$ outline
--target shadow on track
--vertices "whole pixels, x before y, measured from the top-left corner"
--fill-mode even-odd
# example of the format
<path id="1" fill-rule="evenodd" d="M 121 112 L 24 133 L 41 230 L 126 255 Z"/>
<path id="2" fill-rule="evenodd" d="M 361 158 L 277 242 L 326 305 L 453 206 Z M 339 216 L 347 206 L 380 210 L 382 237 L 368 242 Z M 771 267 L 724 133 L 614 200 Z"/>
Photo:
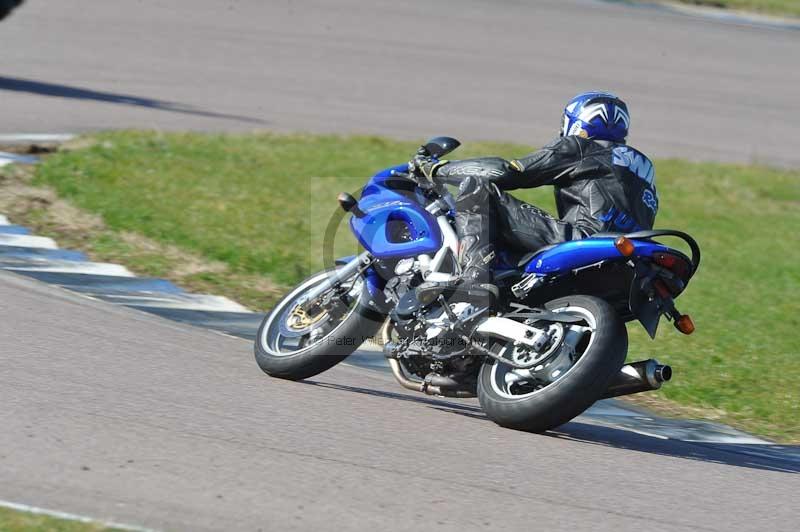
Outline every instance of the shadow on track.
<path id="1" fill-rule="evenodd" d="M 232 120 L 261 125 L 267 125 L 267 121 L 250 117 L 206 111 L 178 103 L 129 95 L 98 91 L 84 88 L 25 79 L 0 76 L 0 90 L 34 94 L 44 96 L 83 100 L 91 100 L 101 102 L 140 107 L 157 110 L 205 117 Z"/>
<path id="2" fill-rule="evenodd" d="M 747 468 L 788 473 L 800 473 L 800 448 L 792 446 L 692 442 L 670 439 L 664 439 L 638 434 L 631 431 L 605 426 L 574 421 L 545 434 L 550 437 L 585 443 L 666 456 Z"/>
<path id="3" fill-rule="evenodd" d="M 481 409 L 475 406 L 455 403 L 443 398 L 438 398 L 421 394 L 418 396 L 352 386 L 329 383 L 325 383 L 317 381 L 306 380 L 300 382 L 318 387 L 380 397 L 426 405 L 440 410 L 476 418 L 486 419 Z"/>
<path id="4" fill-rule="evenodd" d="M 643 435 L 627 430 L 601 425 L 595 425 L 575 420 L 547 433 L 543 436 L 577 442 L 665 456 L 732 466 L 788 473 L 800 473 L 800 447 L 792 446 L 690 442 L 672 439 L 664 439 Z M 439 411 L 475 419 L 488 420 L 479 407 L 423 395 L 417 396 L 366 388 L 307 380 L 305 384 L 335 390 L 361 394 L 420 404 Z"/>

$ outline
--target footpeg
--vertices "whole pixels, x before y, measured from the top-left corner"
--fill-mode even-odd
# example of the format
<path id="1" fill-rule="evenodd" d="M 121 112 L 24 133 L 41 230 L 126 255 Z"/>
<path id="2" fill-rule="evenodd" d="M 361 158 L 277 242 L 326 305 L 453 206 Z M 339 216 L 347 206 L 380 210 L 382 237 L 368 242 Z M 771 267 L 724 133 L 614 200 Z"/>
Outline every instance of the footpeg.
<path id="1" fill-rule="evenodd" d="M 517 299 L 522 299 L 542 281 L 542 278 L 536 274 L 530 274 L 525 277 L 519 282 L 511 287 L 512 292 Z"/>

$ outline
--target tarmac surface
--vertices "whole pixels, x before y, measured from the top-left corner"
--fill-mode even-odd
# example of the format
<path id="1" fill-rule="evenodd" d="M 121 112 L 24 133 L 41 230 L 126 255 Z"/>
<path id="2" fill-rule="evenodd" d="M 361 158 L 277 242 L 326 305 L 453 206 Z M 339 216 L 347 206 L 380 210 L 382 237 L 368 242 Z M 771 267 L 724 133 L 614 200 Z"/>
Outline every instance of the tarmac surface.
<path id="1" fill-rule="evenodd" d="M 384 373 L 342 365 L 303 384 L 267 379 L 255 366 L 250 342 L 172 322 L 104 301 L 98 301 L 10 273 L 0 274 L 0 499 L 160 529 L 179 530 L 549 529 L 554 530 L 796 530 L 800 466 L 758 452 L 763 448 L 662 439 L 577 420 L 546 436 L 503 430 L 486 420 L 474 402 L 441 400 L 404 392 Z M 609 88 L 626 97 L 633 113 L 632 143 L 653 155 L 798 166 L 800 151 L 789 147 L 800 131 L 799 70 L 800 32 L 586 0 L 330 1 L 185 0 L 126 2 L 79 0 L 72 2 L 28 2 L 0 25 L 1 134 L 66 132 L 125 127 L 227 131 L 269 130 L 376 133 L 411 139 L 445 133 L 462 138 L 542 143 L 555 133 L 563 100 L 584 88 Z M 42 240 L 36 244 L 54 260 L 77 259 Z M 33 237 L 9 232 L 0 239 L 5 247 Z M 62 271 L 28 274 L 57 283 Z M 185 296 L 187 305 L 228 304 Z"/>
<path id="2" fill-rule="evenodd" d="M 382 373 L 342 365 L 304 384 L 268 379 L 255 366 L 250 342 L 181 325 L 119 306 L 94 300 L 0 271 L 0 312 L 15 319 L 0 320 L 3 362 L 0 369 L 0 498 L 154 528 L 176 530 L 420 530 L 520 529 L 524 526 L 552 530 L 795 530 L 797 519 L 796 495 L 800 482 L 797 472 L 773 470 L 760 460 L 697 444 L 662 440 L 615 429 L 574 422 L 547 436 L 503 430 L 485 419 L 472 401 L 447 401 L 404 393 Z"/>
<path id="3" fill-rule="evenodd" d="M 138 277 L 122 265 L 90 261 L 86 255 L 77 251 L 59 248 L 53 239 L 32 234 L 28 228 L 13 224 L 0 212 L 0 269 L 28 277 L 78 293 L 93 299 L 126 306 L 170 320 L 244 339 L 254 341 L 265 313 L 248 309 L 225 297 L 208 294 L 189 293 L 165 279 Z M 773 469 L 800 471 L 800 446 L 781 446 L 723 424 L 704 420 L 663 417 L 635 407 L 621 399 L 600 400 L 577 419 L 582 422 L 607 426 L 657 438 L 708 444 L 748 456 L 757 455 L 767 460 Z M 370 342 L 349 356 L 344 363 L 375 371 L 390 372 L 379 345 Z M 0 166 L 5 155 L 0 151 Z"/>
<path id="4" fill-rule="evenodd" d="M 71 2 L 29 2 L 4 21 L 0 33 L 0 94 L 3 103 L 0 133 L 74 132 L 123 127 L 236 131 L 259 130 L 378 133 L 407 139 L 446 134 L 464 139 L 508 140 L 537 145 L 556 134 L 560 110 L 571 95 L 593 87 L 613 90 L 628 99 L 633 117 L 631 143 L 653 156 L 799 166 L 800 152 L 792 144 L 800 135 L 800 68 L 800 30 L 789 25 L 785 28 L 591 0 L 407 0 L 336 0 L 237 1 L 187 0 L 120 2 L 78 0 Z"/>

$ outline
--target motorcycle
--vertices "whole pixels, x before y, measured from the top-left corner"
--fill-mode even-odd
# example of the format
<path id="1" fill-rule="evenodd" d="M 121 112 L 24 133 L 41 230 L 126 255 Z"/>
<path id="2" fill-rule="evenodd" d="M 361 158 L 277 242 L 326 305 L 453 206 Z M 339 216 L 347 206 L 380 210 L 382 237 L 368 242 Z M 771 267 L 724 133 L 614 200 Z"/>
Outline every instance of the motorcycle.
<path id="1" fill-rule="evenodd" d="M 402 387 L 430 395 L 460 398 L 477 397 L 486 416 L 501 426 L 540 433 L 572 420 L 599 399 L 655 390 L 671 378 L 672 369 L 652 359 L 626 364 L 628 341 L 626 323 L 638 320 L 653 339 L 662 315 L 684 335 L 695 331 L 691 318 L 676 309 L 675 302 L 699 267 L 700 251 L 695 239 L 680 231 L 660 230 L 596 234 L 588 238 L 557 244 L 527 253 L 499 250 L 495 275 L 497 298 L 457 290 L 416 290 L 424 282 L 450 286 L 461 272 L 457 258 L 459 241 L 453 226 L 454 200 L 446 185 L 415 174 L 408 164 L 382 170 L 369 179 L 358 200 L 343 192 L 337 201 L 350 218 L 348 224 L 364 251 L 360 255 L 336 260 L 336 266 L 308 278 L 281 300 L 262 322 L 255 343 L 255 357 L 260 368 L 270 376 L 293 380 L 307 379 L 342 362 L 364 342 L 379 336 L 391 372 Z M 461 145 L 455 138 L 436 137 L 421 147 L 417 155 L 436 161 Z M 678 237 L 688 245 L 692 257 L 655 240 L 661 237 Z"/>

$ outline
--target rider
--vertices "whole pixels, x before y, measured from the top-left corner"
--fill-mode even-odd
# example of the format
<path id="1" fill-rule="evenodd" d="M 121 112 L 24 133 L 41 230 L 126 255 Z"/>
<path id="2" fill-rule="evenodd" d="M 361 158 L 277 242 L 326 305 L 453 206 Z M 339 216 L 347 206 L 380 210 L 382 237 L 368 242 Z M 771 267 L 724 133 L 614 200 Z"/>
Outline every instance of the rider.
<path id="1" fill-rule="evenodd" d="M 494 292 L 492 271 L 496 261 L 495 244 L 502 240 L 506 247 L 520 251 L 534 251 L 548 245 L 587 237 L 598 232 L 629 232 L 652 228 L 658 205 L 653 165 L 645 155 L 626 144 L 630 121 L 626 104 L 615 95 L 603 92 L 586 92 L 575 97 L 565 106 L 560 137 L 535 153 L 510 161 L 495 157 L 450 161 L 419 158 L 412 162 L 415 170 L 440 183 L 458 184 L 455 223 L 460 240 L 461 286 L 467 288 L 482 285 Z M 544 211 L 510 195 L 505 191 L 543 186 L 554 185 L 559 220 Z"/>
<path id="2" fill-rule="evenodd" d="M 12 10 L 21 4 L 24 0 L 0 0 L 0 20 L 3 20 L 6 16 L 10 14 Z"/>

